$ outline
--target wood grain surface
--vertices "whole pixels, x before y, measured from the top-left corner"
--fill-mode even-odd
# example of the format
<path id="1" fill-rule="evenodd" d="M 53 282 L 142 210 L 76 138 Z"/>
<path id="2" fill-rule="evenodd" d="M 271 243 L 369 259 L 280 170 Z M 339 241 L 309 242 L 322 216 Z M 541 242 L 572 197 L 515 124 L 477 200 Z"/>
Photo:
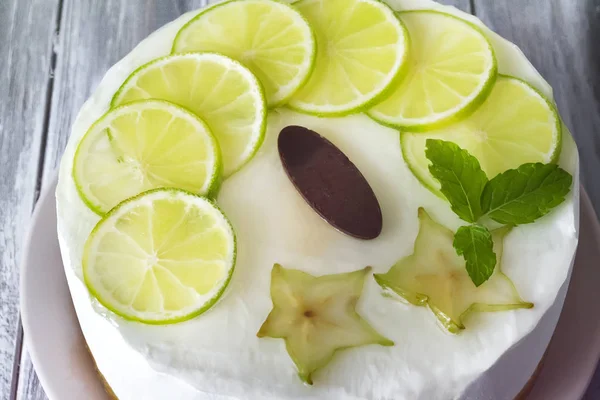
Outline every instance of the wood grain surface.
<path id="1" fill-rule="evenodd" d="M 140 41 L 154 30 L 185 12 L 203 6 L 204 0 L 0 0 L 0 168 L 0 247 L 2 254 L 0 261 L 0 399 L 42 400 L 47 398 L 37 379 L 26 349 L 21 347 L 22 333 L 18 318 L 18 264 L 21 258 L 20 248 L 40 187 L 51 180 L 69 136 L 71 125 L 78 110 L 93 91 L 108 68 L 125 55 Z M 600 168 L 600 47 L 597 41 L 600 36 L 600 0 L 456 0 L 443 2 L 475 14 L 500 34 L 516 43 L 552 85 L 563 118 L 572 131 L 579 145 L 584 183 L 598 212 L 600 208 L 600 182 L 594 175 Z M 600 399 L 600 374 L 596 375 L 586 400 Z"/>
<path id="2" fill-rule="evenodd" d="M 48 112 L 47 97 L 51 83 L 49 73 L 56 20 L 57 0 L 35 0 L 31 1 L 1 0 L 0 6 L 0 169 L 0 277 L 0 396 L 8 395 L 14 386 L 13 373 L 17 370 L 21 351 L 21 338 L 18 314 L 18 302 L 19 262 L 21 258 L 21 244 L 27 231 L 32 208 L 39 192 L 38 171 L 41 158 Z"/>

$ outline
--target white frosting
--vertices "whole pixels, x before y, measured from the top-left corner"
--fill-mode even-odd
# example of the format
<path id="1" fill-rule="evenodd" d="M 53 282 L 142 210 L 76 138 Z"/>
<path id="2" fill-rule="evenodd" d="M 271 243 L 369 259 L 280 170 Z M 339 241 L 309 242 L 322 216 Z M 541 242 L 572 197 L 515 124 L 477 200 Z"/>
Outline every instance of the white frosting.
<path id="1" fill-rule="evenodd" d="M 515 228 L 505 240 L 503 270 L 512 279 L 523 298 L 536 304 L 532 310 L 474 314 L 467 321 L 467 329 L 458 336 L 444 333 L 428 308 L 410 306 L 385 298 L 373 280 L 369 279 L 359 305 L 359 312 L 381 333 L 396 342 L 394 347 L 367 346 L 338 353 L 332 362 L 316 375 L 313 388 L 302 385 L 281 339 L 257 339 L 256 333 L 271 308 L 269 293 L 270 272 L 274 262 L 318 275 L 356 270 L 370 264 L 376 272 L 386 272 L 395 261 L 411 253 L 418 229 L 416 208 L 423 205 L 435 219 L 454 230 L 461 224 L 446 203 L 424 189 L 403 164 L 397 132 L 379 125 L 361 114 L 337 119 L 320 119 L 282 110 L 269 113 L 267 137 L 257 156 L 245 168 L 225 182 L 217 200 L 234 225 L 238 239 L 238 260 L 234 277 L 222 300 L 204 315 L 184 323 L 167 326 L 150 326 L 127 322 L 111 315 L 90 297 L 80 278 L 82 249 L 88 234 L 99 218 L 85 206 L 77 194 L 71 174 L 72 162 L 77 143 L 89 126 L 107 110 L 113 94 L 128 75 L 141 64 L 168 53 L 175 34 L 195 13 L 189 13 L 152 34 L 107 73 L 97 90 L 80 111 L 62 161 L 57 192 L 58 233 L 66 274 L 82 329 L 100 370 L 120 400 L 142 399 L 421 399 L 482 398 L 479 394 L 493 391 L 491 398 L 512 398 L 529 376 L 517 377 L 503 385 L 493 384 L 485 372 L 507 351 L 530 333 L 555 302 L 550 320 L 537 330 L 534 342 L 547 343 L 557 321 L 577 242 L 578 216 L 578 156 L 572 139 L 565 129 L 561 166 L 576 176 L 573 191 L 565 203 L 537 223 Z M 355 163 L 373 187 L 383 210 L 384 226 L 381 236 L 373 241 L 358 241 L 337 232 L 324 222 L 304 203 L 282 171 L 274 141 L 282 126 L 300 124 L 313 129 L 330 139 Z M 497 50 L 500 72 L 522 77 L 550 97 L 551 89 L 515 46 L 484 28 Z M 426 0 L 391 0 L 395 9 L 440 8 L 483 26 L 476 18 Z M 532 365 L 513 369 L 528 374 L 541 356 L 543 348 L 536 349 Z M 526 354 L 522 341 L 519 352 Z"/>

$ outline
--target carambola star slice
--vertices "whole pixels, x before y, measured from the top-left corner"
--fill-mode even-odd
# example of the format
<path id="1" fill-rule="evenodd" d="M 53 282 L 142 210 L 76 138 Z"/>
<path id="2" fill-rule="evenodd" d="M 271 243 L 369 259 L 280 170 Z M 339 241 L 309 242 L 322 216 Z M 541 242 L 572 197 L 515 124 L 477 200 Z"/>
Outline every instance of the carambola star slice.
<path id="1" fill-rule="evenodd" d="M 329 363 L 336 351 L 371 344 L 378 344 L 391 347 L 394 343 L 381 335 L 373 328 L 356 312 L 355 308 L 362 292 L 365 278 L 370 272 L 370 267 L 353 272 L 316 277 L 302 271 L 284 268 L 278 264 L 274 264 L 271 276 L 271 296 L 273 308 L 257 334 L 258 337 L 281 338 L 285 340 L 287 350 L 298 370 L 298 374 L 303 381 L 309 384 L 313 383 L 312 374 Z"/>
<path id="2" fill-rule="evenodd" d="M 386 274 L 375 274 L 375 279 L 383 288 L 390 289 L 412 304 L 420 306 L 429 306 L 443 326 L 451 332 L 456 333 L 465 328 L 463 320 L 470 311 L 499 311 L 533 307 L 532 303 L 525 302 L 519 295 L 513 283 L 501 270 L 504 237 L 511 228 L 505 227 L 492 231 L 492 235 L 497 262 L 493 275 L 478 288 L 474 285 L 466 270 L 464 258 L 458 255 L 453 246 L 453 232 L 434 221 L 422 207 L 418 211 L 420 228 L 415 242 L 413 254 L 400 260 Z"/>

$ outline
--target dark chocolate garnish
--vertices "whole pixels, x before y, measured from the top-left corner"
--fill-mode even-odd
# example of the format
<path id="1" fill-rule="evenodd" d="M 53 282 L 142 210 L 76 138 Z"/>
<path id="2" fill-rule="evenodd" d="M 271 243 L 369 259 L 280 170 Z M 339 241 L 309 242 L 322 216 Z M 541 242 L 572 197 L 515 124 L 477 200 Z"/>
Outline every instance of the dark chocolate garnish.
<path id="1" fill-rule="evenodd" d="M 360 239 L 375 239 L 382 231 L 382 215 L 379 203 L 371 187 L 356 166 L 332 143 L 312 130 L 299 126 L 288 126 L 281 131 L 278 138 L 278 150 L 285 171 L 296 188 L 311 207 L 326 221 L 341 232 Z"/>

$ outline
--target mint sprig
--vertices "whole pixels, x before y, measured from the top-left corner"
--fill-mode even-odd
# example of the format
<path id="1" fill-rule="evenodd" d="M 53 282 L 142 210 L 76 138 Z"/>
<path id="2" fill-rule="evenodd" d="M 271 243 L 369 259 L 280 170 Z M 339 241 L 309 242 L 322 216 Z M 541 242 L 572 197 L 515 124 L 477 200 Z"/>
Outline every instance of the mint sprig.
<path id="1" fill-rule="evenodd" d="M 482 216 L 481 202 L 481 196 L 488 179 L 485 173 L 481 168 L 479 161 L 467 151 L 462 149 L 454 143 L 440 140 L 427 139 L 426 157 L 433 163 L 429 166 L 429 172 L 441 183 L 441 191 L 450 202 L 452 210 L 462 219 L 468 222 L 475 222 Z"/>
<path id="2" fill-rule="evenodd" d="M 496 263 L 496 255 L 493 250 L 494 245 L 490 231 L 484 226 L 477 224 L 463 226 L 459 228 L 454 237 L 453 245 L 458 255 L 462 255 L 465 258 L 467 271 L 474 284 L 478 287 L 490 278 L 493 273 Z"/>
<path id="3" fill-rule="evenodd" d="M 523 164 L 519 168 L 508 170 L 489 180 L 475 157 L 454 143 L 436 139 L 427 139 L 426 144 L 426 157 L 431 161 L 430 172 L 440 183 L 441 191 L 450 203 L 452 210 L 462 219 L 472 225 L 460 227 L 455 236 L 453 245 L 458 254 L 465 258 L 467 271 L 475 285 L 479 286 L 492 276 L 495 267 L 496 256 L 493 250 L 493 243 L 489 229 L 480 222 L 483 217 L 487 217 L 497 222 L 508 225 L 516 225 L 532 223 L 549 212 L 564 201 L 572 186 L 572 175 L 554 164 L 533 163 Z"/>
<path id="4" fill-rule="evenodd" d="M 496 176 L 486 185 L 481 201 L 481 207 L 487 216 L 496 221 L 503 224 L 517 225 L 531 223 L 550 212 L 553 208 L 562 203 L 569 192 L 572 184 L 572 176 L 568 173 L 554 164 L 534 163 L 536 164 L 523 164 L 519 168 L 507 171 Z"/>

